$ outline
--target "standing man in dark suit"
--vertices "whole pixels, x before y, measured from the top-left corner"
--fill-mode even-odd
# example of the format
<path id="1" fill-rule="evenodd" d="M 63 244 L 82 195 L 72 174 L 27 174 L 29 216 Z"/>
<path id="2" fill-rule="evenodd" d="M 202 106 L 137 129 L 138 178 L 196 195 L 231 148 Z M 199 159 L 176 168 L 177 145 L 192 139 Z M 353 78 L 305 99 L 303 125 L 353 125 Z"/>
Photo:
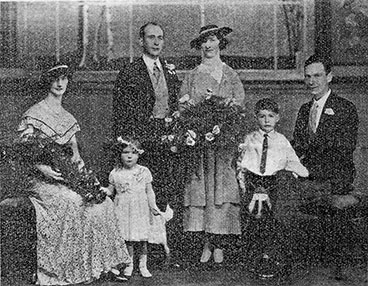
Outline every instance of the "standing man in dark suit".
<path id="1" fill-rule="evenodd" d="M 137 136 L 146 138 L 152 134 L 152 125 L 159 127 L 160 125 L 164 126 L 164 118 L 177 109 L 177 94 L 180 87 L 180 82 L 175 72 L 169 69 L 170 67 L 165 60 L 159 57 L 162 51 L 164 43 L 164 32 L 160 25 L 154 22 L 149 22 L 142 26 L 139 33 L 139 40 L 140 44 L 143 49 L 143 55 L 124 67 L 119 73 L 116 80 L 114 90 L 113 106 L 114 132 L 115 136 L 125 135 L 134 133 Z"/>
<path id="2" fill-rule="evenodd" d="M 143 51 L 142 56 L 122 68 L 117 77 L 114 88 L 113 105 L 113 116 L 114 124 L 113 129 L 115 137 L 132 135 L 140 140 L 145 151 L 142 157 L 142 164 L 147 166 L 151 170 L 153 177 L 153 183 L 157 204 L 161 211 L 165 211 L 167 203 L 174 209 L 174 219 L 168 223 L 168 235 L 169 245 L 175 249 L 177 243 L 172 241 L 177 238 L 178 234 L 174 227 L 180 229 L 175 221 L 179 214 L 180 200 L 179 188 L 174 173 L 176 155 L 164 147 L 159 141 L 161 136 L 165 134 L 165 119 L 178 109 L 178 99 L 177 95 L 181 84 L 173 67 L 160 57 L 164 43 L 164 32 L 161 26 L 154 22 L 148 22 L 139 29 L 139 41 Z"/>
<path id="3" fill-rule="evenodd" d="M 330 89 L 329 85 L 332 79 L 331 66 L 329 59 L 318 55 L 312 55 L 305 63 L 304 69 L 306 86 L 313 96 L 312 100 L 302 105 L 298 113 L 294 133 L 293 147 L 310 174 L 309 179 L 305 184 L 306 188 L 303 194 L 314 201 L 318 201 L 324 212 L 323 216 L 326 220 L 323 224 L 325 240 L 329 236 L 328 244 L 336 242 L 333 252 L 337 256 L 335 260 L 339 269 L 343 258 L 340 249 L 350 242 L 343 238 L 346 234 L 344 212 L 348 208 L 358 203 L 360 199 L 352 186 L 356 172 L 353 159 L 353 153 L 356 147 L 359 121 L 356 108 L 353 103 L 337 95 Z"/>

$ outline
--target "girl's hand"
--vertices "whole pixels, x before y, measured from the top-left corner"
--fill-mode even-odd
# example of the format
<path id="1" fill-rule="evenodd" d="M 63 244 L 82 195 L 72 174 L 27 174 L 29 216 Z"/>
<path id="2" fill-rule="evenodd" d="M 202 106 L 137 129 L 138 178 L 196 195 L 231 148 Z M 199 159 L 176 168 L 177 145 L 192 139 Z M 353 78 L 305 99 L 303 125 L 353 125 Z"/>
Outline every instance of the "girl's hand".
<path id="1" fill-rule="evenodd" d="M 46 177 L 51 178 L 58 181 L 63 181 L 62 174 L 52 169 L 50 166 L 46 165 L 36 165 L 36 168 L 46 176 Z"/>
<path id="2" fill-rule="evenodd" d="M 158 208 L 152 208 L 151 210 L 152 214 L 156 216 L 160 215 L 160 210 L 159 212 Z"/>
<path id="3" fill-rule="evenodd" d="M 110 195 L 109 189 L 105 187 L 100 187 L 100 190 L 107 194 L 108 195 Z"/>

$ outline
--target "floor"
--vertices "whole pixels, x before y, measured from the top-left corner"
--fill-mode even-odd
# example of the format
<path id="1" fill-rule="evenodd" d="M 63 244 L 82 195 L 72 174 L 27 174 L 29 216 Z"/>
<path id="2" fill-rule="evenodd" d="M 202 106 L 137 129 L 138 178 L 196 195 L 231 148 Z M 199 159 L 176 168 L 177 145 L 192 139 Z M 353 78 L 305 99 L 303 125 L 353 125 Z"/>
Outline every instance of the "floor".
<path id="1" fill-rule="evenodd" d="M 288 280 L 272 279 L 264 280 L 257 277 L 243 265 L 224 265 L 221 267 L 208 266 L 204 267 L 198 264 L 183 268 L 177 268 L 171 267 L 167 268 L 151 265 L 152 278 L 144 278 L 140 276 L 138 272 L 134 272 L 132 278 L 127 282 L 114 282 L 103 280 L 98 280 L 91 283 L 90 286 L 115 286 L 119 285 L 140 286 L 192 286 L 196 285 L 205 286 L 270 286 L 280 285 L 297 286 L 368 286 L 368 269 L 366 264 L 362 260 L 358 260 L 344 267 L 344 280 L 336 280 L 333 274 L 332 268 L 328 266 L 314 265 L 307 267 L 300 265 L 295 265 Z M 30 286 L 33 284 L 20 278 L 2 277 L 1 286 Z"/>
<path id="2" fill-rule="evenodd" d="M 150 245 L 150 252 L 148 266 L 153 276 L 149 279 L 140 277 L 137 270 L 129 281 L 123 283 L 107 281 L 102 279 L 92 282 L 90 286 L 115 286 L 119 285 L 140 286 L 229 286 L 334 286 L 368 286 L 368 254 L 367 243 L 361 243 L 363 238 L 365 242 L 368 234 L 365 228 L 364 234 L 360 240 L 354 240 L 350 237 L 349 249 L 344 257 L 343 280 L 335 280 L 332 256 L 321 250 L 321 245 L 316 236 L 299 235 L 296 243 L 287 244 L 285 243 L 277 244 L 273 238 L 268 236 L 271 248 L 262 248 L 272 257 L 280 257 L 281 262 L 288 245 L 297 246 L 293 248 L 292 267 L 288 279 L 273 278 L 261 279 L 253 273 L 254 263 L 260 256 L 258 251 L 250 251 L 239 237 L 229 237 L 224 246 L 226 253 L 223 265 L 219 266 L 212 262 L 204 264 L 198 262 L 201 252 L 201 242 L 204 238 L 199 234 L 182 237 L 181 250 L 177 252 L 176 258 L 181 255 L 180 267 L 167 267 L 165 263 L 165 257 L 162 246 Z M 18 248 L 16 252 L 3 247 L 4 242 L 2 239 L 2 274 L 6 273 L 7 277 L 2 277 L 0 286 L 32 286 L 29 277 L 34 269 L 31 262 L 34 257 L 28 254 L 29 244 L 24 244 L 22 249 Z M 18 257 L 23 257 L 18 264 L 11 261 Z M 256 253 L 256 256 L 251 256 L 251 253 Z"/>

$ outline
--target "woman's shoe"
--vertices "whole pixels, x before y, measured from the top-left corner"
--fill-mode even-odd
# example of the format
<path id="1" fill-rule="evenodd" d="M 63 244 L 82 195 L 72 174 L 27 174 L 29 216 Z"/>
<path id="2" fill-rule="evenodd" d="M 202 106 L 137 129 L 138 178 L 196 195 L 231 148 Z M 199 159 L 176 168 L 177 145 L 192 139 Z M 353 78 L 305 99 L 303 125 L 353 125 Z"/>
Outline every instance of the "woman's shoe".
<path id="1" fill-rule="evenodd" d="M 223 250 L 221 249 L 216 248 L 214 251 L 214 259 L 215 263 L 222 263 L 223 261 Z"/>
<path id="2" fill-rule="evenodd" d="M 202 255 L 200 259 L 201 264 L 202 263 L 204 263 L 208 262 L 212 254 L 211 247 L 210 243 L 206 242 L 203 249 Z"/>

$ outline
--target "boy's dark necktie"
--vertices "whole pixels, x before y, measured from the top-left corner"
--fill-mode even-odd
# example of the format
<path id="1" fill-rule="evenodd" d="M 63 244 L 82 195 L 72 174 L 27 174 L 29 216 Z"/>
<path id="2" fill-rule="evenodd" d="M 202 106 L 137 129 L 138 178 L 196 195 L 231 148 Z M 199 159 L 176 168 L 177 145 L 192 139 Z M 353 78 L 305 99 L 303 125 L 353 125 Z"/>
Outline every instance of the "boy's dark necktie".
<path id="1" fill-rule="evenodd" d="M 267 156 L 268 142 L 268 134 L 264 134 L 264 138 L 262 148 L 262 153 L 260 167 L 260 173 L 263 174 L 265 173 L 266 163 Z"/>
<path id="2" fill-rule="evenodd" d="M 160 76 L 160 69 L 158 67 L 156 62 L 154 62 L 153 69 L 153 74 L 156 81 L 155 83 L 158 84 Z"/>

